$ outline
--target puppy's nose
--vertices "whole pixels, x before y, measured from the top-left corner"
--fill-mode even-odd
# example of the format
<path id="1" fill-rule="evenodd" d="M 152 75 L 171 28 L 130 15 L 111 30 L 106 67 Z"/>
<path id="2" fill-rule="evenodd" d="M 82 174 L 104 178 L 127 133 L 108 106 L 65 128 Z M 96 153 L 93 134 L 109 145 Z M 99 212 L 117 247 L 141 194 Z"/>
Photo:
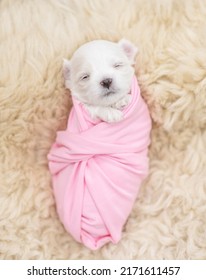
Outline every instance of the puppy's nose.
<path id="1" fill-rule="evenodd" d="M 112 79 L 110 78 L 108 78 L 103 80 L 99 83 L 103 86 L 103 87 L 109 89 L 111 84 L 112 84 Z"/>

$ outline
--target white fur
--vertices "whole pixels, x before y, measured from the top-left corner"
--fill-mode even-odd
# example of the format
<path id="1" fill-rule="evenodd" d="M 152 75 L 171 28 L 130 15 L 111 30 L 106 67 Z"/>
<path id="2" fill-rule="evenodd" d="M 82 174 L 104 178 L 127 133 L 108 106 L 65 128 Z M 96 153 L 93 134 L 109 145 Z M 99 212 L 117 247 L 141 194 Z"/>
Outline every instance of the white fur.
<path id="1" fill-rule="evenodd" d="M 107 122 L 111 122 L 120 121 L 122 118 L 122 113 L 121 109 L 129 103 L 130 91 L 132 77 L 134 74 L 134 68 L 132 67 L 137 50 L 137 48 L 127 40 L 123 39 L 116 43 L 103 40 L 98 40 L 92 41 L 83 45 L 75 52 L 70 61 L 64 59 L 63 70 L 65 81 L 65 86 L 71 90 L 71 94 L 81 101 L 94 119 L 98 118 Z M 106 79 L 111 79 L 112 81 L 111 85 L 107 88 L 102 85 L 102 82 Z"/>

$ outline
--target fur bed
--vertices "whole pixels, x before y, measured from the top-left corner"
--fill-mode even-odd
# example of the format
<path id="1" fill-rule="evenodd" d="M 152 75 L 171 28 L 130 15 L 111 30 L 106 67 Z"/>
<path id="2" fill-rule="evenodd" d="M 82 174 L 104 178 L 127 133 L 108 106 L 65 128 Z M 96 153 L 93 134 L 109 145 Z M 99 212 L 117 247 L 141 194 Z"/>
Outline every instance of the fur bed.
<path id="1" fill-rule="evenodd" d="M 206 50 L 206 0 L 195 0 L 154 0 L 150 1 L 140 0 L 85 0 L 81 1 L 63 0 L 34 1 L 18 0 L 1 0 L 0 5 L 0 190 L 0 259 L 7 259 L 206 259 Z M 62 73 L 62 58 L 71 56 L 75 49 L 85 42 L 95 39 L 102 39 L 117 41 L 123 37 L 130 40 L 140 48 L 135 67 L 143 95 L 149 106 L 153 120 L 152 141 L 150 149 L 150 174 L 141 189 L 139 198 L 125 227 L 123 238 L 117 245 L 109 244 L 98 251 L 92 252 L 76 242 L 64 229 L 57 216 L 52 191 L 46 156 L 55 138 L 56 131 L 65 127 L 71 104 L 69 92 L 64 89 Z"/>

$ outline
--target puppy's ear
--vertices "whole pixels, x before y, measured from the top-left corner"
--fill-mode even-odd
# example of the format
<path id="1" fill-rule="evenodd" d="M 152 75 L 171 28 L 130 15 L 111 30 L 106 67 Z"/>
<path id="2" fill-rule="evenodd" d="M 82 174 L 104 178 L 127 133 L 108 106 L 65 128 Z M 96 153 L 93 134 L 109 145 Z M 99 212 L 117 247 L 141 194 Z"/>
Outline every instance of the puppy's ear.
<path id="1" fill-rule="evenodd" d="M 129 41 L 125 39 L 121 39 L 118 43 L 118 44 L 120 47 L 124 52 L 128 58 L 131 63 L 135 63 L 134 62 L 135 57 L 138 52 L 138 48 Z"/>
<path id="2" fill-rule="evenodd" d="M 69 60 L 65 59 L 63 59 L 63 74 L 65 82 L 65 84 L 66 88 L 70 88 L 70 80 L 71 68 L 71 64 Z"/>

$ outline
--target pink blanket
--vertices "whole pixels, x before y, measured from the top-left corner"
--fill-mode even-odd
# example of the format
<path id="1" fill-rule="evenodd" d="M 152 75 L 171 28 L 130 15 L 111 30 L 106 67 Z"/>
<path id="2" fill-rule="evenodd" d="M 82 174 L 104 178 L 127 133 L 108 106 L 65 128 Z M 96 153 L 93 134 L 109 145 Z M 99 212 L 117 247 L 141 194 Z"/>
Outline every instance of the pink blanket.
<path id="1" fill-rule="evenodd" d="M 140 94 L 140 90 L 135 76 L 133 77 L 131 89 L 131 101 L 129 105 L 123 109 L 124 117 L 122 121 L 115 123 L 108 123 L 101 121 L 93 121 L 82 105 L 77 100 L 73 98 L 73 105 L 68 122 L 67 130 L 57 132 L 56 141 L 52 147 L 48 157 L 50 171 L 52 175 L 53 185 L 58 214 L 67 231 L 79 242 L 81 242 L 91 249 L 98 249 L 106 243 L 110 241 L 116 243 L 120 240 L 122 229 L 130 213 L 138 193 L 139 188 L 142 181 L 148 173 L 148 158 L 147 154 L 150 141 L 151 120 L 147 107 Z"/>

